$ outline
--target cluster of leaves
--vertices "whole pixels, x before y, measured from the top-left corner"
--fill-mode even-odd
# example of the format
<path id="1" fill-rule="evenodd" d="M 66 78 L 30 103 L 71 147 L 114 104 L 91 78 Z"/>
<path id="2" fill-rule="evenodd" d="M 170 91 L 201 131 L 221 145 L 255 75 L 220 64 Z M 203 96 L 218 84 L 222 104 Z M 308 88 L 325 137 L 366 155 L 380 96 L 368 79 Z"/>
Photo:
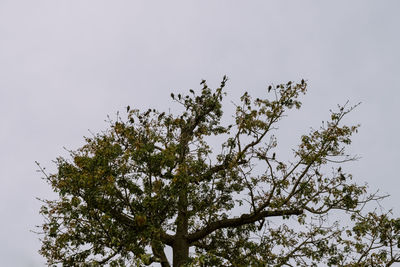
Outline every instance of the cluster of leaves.
<path id="1" fill-rule="evenodd" d="M 294 151 L 294 162 L 284 161 L 278 155 L 277 140 L 273 132 L 287 110 L 301 107 L 300 96 L 306 92 L 307 83 L 303 80 L 297 84 L 291 82 L 269 87 L 267 92 L 272 98 L 254 99 L 247 93 L 243 94 L 234 114 L 234 122 L 225 126 L 221 123 L 223 91 L 227 80 L 225 76 L 219 88 L 212 91 L 203 80 L 199 95 L 191 89 L 189 95 L 171 94 L 172 99 L 181 105 L 184 111 L 178 116 L 150 109 L 144 112 L 127 107 L 127 121 L 117 118 L 108 131 L 86 139 L 86 144 L 76 151 L 72 151 L 70 159 L 57 158 L 58 173 L 45 174 L 48 182 L 59 196 L 58 200 L 45 200 L 41 212 L 47 221 L 41 226 L 44 233 L 40 253 L 47 258 L 49 265 L 60 263 L 69 266 L 80 264 L 117 266 L 146 265 L 157 262 L 164 266 L 171 266 L 163 248 L 169 246 L 173 249 L 173 265 L 218 266 L 226 265 L 237 266 L 316 266 L 322 263 L 332 266 L 387 266 L 400 261 L 399 244 L 400 221 L 372 212 L 363 216 L 364 204 L 381 199 L 374 194 L 367 194 L 367 188 L 351 182 L 352 176 L 342 170 L 342 164 L 356 159 L 345 153 L 345 147 L 351 143 L 351 135 L 357 131 L 358 125 L 350 126 L 342 125 L 341 121 L 354 107 L 339 107 L 338 111 L 332 111 L 330 119 L 319 128 L 301 137 L 300 144 Z M 327 215 L 337 210 L 350 215 L 354 226 L 344 227 L 327 219 Z M 219 137 L 225 140 L 219 149 L 211 146 L 206 140 Z"/>

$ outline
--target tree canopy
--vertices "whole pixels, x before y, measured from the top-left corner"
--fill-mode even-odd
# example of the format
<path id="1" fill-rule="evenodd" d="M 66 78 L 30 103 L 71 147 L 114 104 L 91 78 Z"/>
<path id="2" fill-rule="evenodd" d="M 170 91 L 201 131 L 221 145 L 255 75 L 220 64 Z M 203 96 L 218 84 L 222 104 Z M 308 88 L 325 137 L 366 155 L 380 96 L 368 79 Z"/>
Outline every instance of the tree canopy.
<path id="1" fill-rule="evenodd" d="M 307 83 L 303 80 L 298 83 L 290 82 L 266 88 L 265 97 L 253 99 L 246 91 L 235 105 L 236 110 L 230 119 L 222 119 L 223 113 L 222 101 L 225 94 L 226 76 L 218 89 L 210 89 L 203 79 L 200 90 L 191 90 L 186 94 L 171 94 L 172 100 L 182 106 L 180 114 L 167 113 L 151 109 L 143 112 L 127 107 L 127 114 L 111 121 L 108 130 L 86 138 L 83 147 L 71 152 L 68 158 L 59 157 L 56 161 L 57 172 L 49 174 L 43 170 L 45 179 L 59 196 L 54 200 L 45 200 L 40 212 L 45 218 L 42 228 L 40 253 L 47 259 L 49 265 L 80 266 L 143 266 L 157 263 L 162 266 L 310 266 L 388 266 L 400 261 L 400 219 L 391 218 L 390 212 L 382 212 L 369 206 L 383 197 L 368 192 L 367 186 L 354 183 L 351 174 L 345 171 L 346 163 L 357 159 L 346 153 L 346 147 L 351 144 L 351 137 L 358 129 L 358 125 L 343 125 L 342 120 L 355 107 L 346 105 L 338 107 L 318 129 L 312 129 L 301 137 L 291 159 L 282 158 L 275 133 L 279 123 L 289 109 L 301 107 L 300 96 L 306 93 Z"/>

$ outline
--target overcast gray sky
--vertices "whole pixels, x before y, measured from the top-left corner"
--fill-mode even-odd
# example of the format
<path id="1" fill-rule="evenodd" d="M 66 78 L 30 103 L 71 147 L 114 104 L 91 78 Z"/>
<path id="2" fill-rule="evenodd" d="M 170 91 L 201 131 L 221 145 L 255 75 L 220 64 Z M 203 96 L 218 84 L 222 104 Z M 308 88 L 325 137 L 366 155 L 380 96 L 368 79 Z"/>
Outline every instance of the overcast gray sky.
<path id="1" fill-rule="evenodd" d="M 378 188 L 393 196 L 384 204 L 400 215 L 399 173 L 397 168 L 400 160 L 398 105 L 400 93 L 400 1 L 248 1 L 172 1 L 34 0 L 0 0 L 0 148 L 0 266 L 44 266 L 44 260 L 36 253 L 40 246 L 36 235 L 29 231 L 43 221 L 38 214 L 40 204 L 34 197 L 51 198 L 53 194 L 36 171 L 35 159 L 51 170 L 55 168 L 51 161 L 60 155 L 65 155 L 64 146 L 73 150 L 83 144 L 83 136 L 106 128 L 105 118 L 128 106 L 141 108 L 154 107 L 162 109 L 174 108 L 169 99 L 169 92 L 199 88 L 200 79 L 207 79 L 210 86 L 217 86 L 223 75 L 229 75 L 228 98 L 234 100 L 246 90 L 254 95 L 263 96 L 269 83 L 277 83 L 304 78 L 309 81 L 309 92 L 304 98 L 304 108 L 298 112 L 292 112 L 282 125 L 282 138 L 290 148 L 310 126 L 318 127 L 328 115 L 328 110 L 349 100 L 353 105 L 360 101 L 362 105 L 351 114 L 347 121 L 362 124 L 360 131 L 354 139 L 351 151 L 361 156 L 361 160 L 346 167 L 359 182 L 369 182 L 372 191 Z"/>

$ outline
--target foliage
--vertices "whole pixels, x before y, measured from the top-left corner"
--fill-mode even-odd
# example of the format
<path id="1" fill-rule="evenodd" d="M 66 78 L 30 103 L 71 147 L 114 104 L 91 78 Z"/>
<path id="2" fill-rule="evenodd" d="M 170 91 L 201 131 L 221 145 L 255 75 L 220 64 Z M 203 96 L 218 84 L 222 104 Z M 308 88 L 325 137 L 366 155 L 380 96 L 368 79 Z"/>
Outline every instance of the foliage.
<path id="1" fill-rule="evenodd" d="M 183 113 L 175 115 L 150 109 L 144 112 L 127 107 L 127 120 L 118 118 L 107 131 L 87 138 L 84 146 L 70 154 L 70 158 L 58 158 L 56 162 L 58 173 L 45 174 L 45 178 L 60 198 L 53 200 L 45 200 L 41 212 L 44 218 L 41 254 L 47 258 L 49 266 L 60 263 L 66 266 L 86 265 L 95 266 L 104 265 L 117 266 L 148 265 L 157 262 L 163 266 L 170 266 L 170 260 L 164 250 L 168 245 L 173 251 L 172 266 L 319 266 L 323 264 L 330 266 L 388 266 L 399 261 L 400 219 L 390 219 L 390 214 L 365 213 L 365 205 L 382 197 L 367 193 L 367 186 L 352 183 L 352 175 L 344 172 L 342 164 L 355 159 L 344 152 L 359 127 L 342 125 L 342 120 L 354 107 L 339 107 L 322 126 L 301 137 L 299 146 L 293 150 L 293 160 L 285 161 L 280 158 L 274 131 L 287 110 L 301 107 L 300 96 L 306 92 L 307 83 L 303 80 L 297 84 L 291 82 L 267 88 L 267 99 L 253 99 L 245 92 L 237 105 L 232 124 L 226 125 L 222 122 L 222 101 L 227 77 L 223 78 L 220 88 L 212 91 L 203 80 L 198 95 L 192 89 L 188 95 L 171 95 L 172 99 L 183 107 Z M 348 223 L 344 225 L 332 220 L 332 216 L 342 216 Z M 220 148 L 209 141 L 224 140 Z"/>

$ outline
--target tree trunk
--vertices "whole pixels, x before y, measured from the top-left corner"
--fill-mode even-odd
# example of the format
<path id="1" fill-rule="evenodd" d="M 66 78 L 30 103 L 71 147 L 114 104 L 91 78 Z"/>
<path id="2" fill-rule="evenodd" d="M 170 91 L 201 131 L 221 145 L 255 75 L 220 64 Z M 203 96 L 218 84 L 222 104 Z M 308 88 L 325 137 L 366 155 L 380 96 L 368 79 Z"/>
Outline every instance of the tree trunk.
<path id="1" fill-rule="evenodd" d="M 189 246 L 187 238 L 188 232 L 188 222 L 187 209 L 188 205 L 186 183 L 180 192 L 178 203 L 178 209 L 179 209 L 177 218 L 176 222 L 177 226 L 176 232 L 173 245 L 173 267 L 179 267 L 187 263 L 189 256 Z"/>
<path id="2" fill-rule="evenodd" d="M 181 129 L 185 131 L 182 134 L 180 142 L 181 147 L 180 156 L 180 162 L 177 173 L 176 175 L 181 186 L 179 193 L 178 206 L 178 212 L 176 222 L 177 227 L 175 236 L 173 244 L 173 267 L 178 267 L 182 266 L 188 262 L 189 256 L 189 247 L 187 239 L 188 231 L 188 197 L 187 193 L 188 179 L 186 171 L 186 165 L 184 162 L 186 152 L 189 150 L 188 143 L 190 138 L 187 129 Z"/>
<path id="3" fill-rule="evenodd" d="M 189 247 L 186 238 L 182 236 L 183 237 L 176 238 L 174 243 L 173 246 L 173 267 L 178 267 L 182 266 L 187 263 L 189 256 Z"/>

